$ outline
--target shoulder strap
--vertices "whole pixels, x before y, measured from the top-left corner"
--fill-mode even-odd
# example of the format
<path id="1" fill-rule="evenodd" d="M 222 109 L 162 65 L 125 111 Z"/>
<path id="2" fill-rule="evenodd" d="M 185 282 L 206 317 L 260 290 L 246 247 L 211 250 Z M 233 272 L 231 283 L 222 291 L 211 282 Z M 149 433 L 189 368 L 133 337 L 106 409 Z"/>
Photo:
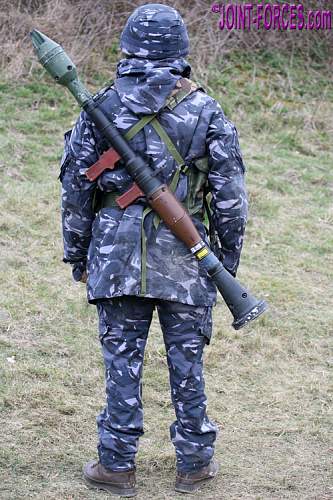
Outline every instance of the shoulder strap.
<path id="1" fill-rule="evenodd" d="M 157 118 L 154 118 L 151 123 L 151 124 L 161 139 L 165 144 L 170 153 L 173 157 L 178 165 L 178 167 L 180 167 L 184 165 L 185 161 L 177 149 L 170 137 Z"/>
<path id="2" fill-rule="evenodd" d="M 172 110 L 179 104 L 187 97 L 194 92 L 200 88 L 195 83 L 190 80 L 185 78 L 180 78 L 177 82 L 175 89 L 167 100 L 165 108 Z M 169 136 L 156 117 L 150 122 L 161 139 L 166 145 L 170 153 L 174 158 L 179 167 L 185 166 L 185 162 L 174 144 Z"/>
<path id="3" fill-rule="evenodd" d="M 164 109 L 172 110 L 181 102 L 187 97 L 194 92 L 201 88 L 190 80 L 185 78 L 182 78 L 177 81 L 175 88 L 167 99 Z M 148 124 L 154 121 L 158 113 L 153 114 L 144 116 L 129 129 L 124 136 L 126 140 L 130 140 L 138 133 Z M 164 142 L 169 141 L 163 133 L 163 138 L 157 130 L 156 131 Z M 164 130 L 161 125 L 159 130 Z M 170 151 L 168 144 L 167 146 Z M 153 122 L 152 124 L 155 128 Z M 177 163 L 179 163 L 177 159 Z"/>
<path id="4" fill-rule="evenodd" d="M 147 115 L 143 117 L 137 122 L 128 130 L 124 136 L 125 140 L 129 140 L 131 139 L 136 135 L 149 123 L 155 119 L 156 115 L 157 114 L 152 114 L 154 115 Z"/>
<path id="5" fill-rule="evenodd" d="M 203 90 L 203 89 L 190 80 L 186 78 L 180 78 L 177 82 L 175 87 L 170 96 L 167 98 L 165 106 L 163 109 L 167 109 L 172 110 L 189 95 L 199 89 Z M 139 120 L 128 130 L 124 136 L 126 140 L 130 140 L 141 131 L 144 127 L 155 119 L 157 115 L 157 113 L 153 114 L 144 116 Z M 111 81 L 108 85 L 95 94 L 94 99 L 103 100 L 104 97 L 107 91 L 113 88 L 114 81 Z M 162 140 L 166 142 L 167 141 L 166 136 L 162 138 L 160 134 L 159 134 Z M 176 151 L 174 151 L 170 154 L 172 154 Z M 177 159 L 177 163 L 179 163 Z"/>
<path id="6" fill-rule="evenodd" d="M 177 81 L 175 88 L 168 99 L 167 99 L 165 107 L 172 110 L 181 102 L 187 97 L 194 92 L 198 90 L 204 90 L 194 82 L 186 78 L 182 78 Z"/>

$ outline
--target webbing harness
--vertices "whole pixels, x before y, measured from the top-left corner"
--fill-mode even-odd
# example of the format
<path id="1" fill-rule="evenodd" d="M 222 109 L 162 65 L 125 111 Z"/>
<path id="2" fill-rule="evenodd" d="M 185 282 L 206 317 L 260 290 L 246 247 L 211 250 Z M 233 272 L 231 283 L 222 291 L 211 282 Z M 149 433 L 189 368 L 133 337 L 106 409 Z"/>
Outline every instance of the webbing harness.
<path id="1" fill-rule="evenodd" d="M 144 128 L 147 124 L 151 125 L 164 143 L 177 164 L 177 168 L 173 176 L 169 185 L 169 189 L 174 193 L 176 191 L 181 172 L 189 175 L 190 171 L 189 167 L 176 147 L 168 134 L 159 121 L 156 114 L 144 116 L 134 125 L 128 130 L 124 136 L 125 140 L 130 140 Z M 111 207 L 125 208 L 137 199 L 145 195 L 135 183 L 127 192 L 120 196 L 113 192 L 107 193 L 103 193 L 102 208 Z M 193 202 L 194 197 L 200 186 L 206 179 L 208 171 L 208 158 L 204 158 L 195 161 L 195 165 L 200 173 L 196 175 L 194 185 L 189 185 L 188 194 L 185 204 L 188 211 L 192 215 L 198 212 L 202 207 L 191 206 L 191 201 Z M 177 83 L 175 89 L 167 100 L 164 109 L 168 108 L 171 112 L 181 101 L 200 88 L 190 80 L 182 77 Z M 113 149 L 109 149 L 107 152 L 103 153 L 98 161 L 91 167 L 87 170 L 86 175 L 90 180 L 94 180 L 106 169 L 113 169 L 116 163 L 120 158 L 118 154 Z M 148 205 L 143 211 L 141 225 L 141 295 L 146 295 L 147 266 L 147 239 L 144 228 L 144 222 L 148 214 L 153 210 Z M 155 214 L 153 221 L 156 230 L 160 222 L 159 214 Z M 193 192 L 189 193 L 192 188 Z"/>

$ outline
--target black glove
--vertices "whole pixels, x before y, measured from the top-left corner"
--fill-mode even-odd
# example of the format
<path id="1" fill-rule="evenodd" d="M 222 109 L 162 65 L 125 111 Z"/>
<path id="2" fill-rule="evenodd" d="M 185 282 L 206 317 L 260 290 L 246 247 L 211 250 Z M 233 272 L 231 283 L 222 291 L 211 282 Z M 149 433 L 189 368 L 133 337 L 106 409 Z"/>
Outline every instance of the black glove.
<path id="1" fill-rule="evenodd" d="M 86 272 L 86 261 L 81 261 L 79 262 L 71 263 L 72 269 L 72 274 L 74 281 L 78 282 L 82 281 L 82 279 L 84 275 Z"/>

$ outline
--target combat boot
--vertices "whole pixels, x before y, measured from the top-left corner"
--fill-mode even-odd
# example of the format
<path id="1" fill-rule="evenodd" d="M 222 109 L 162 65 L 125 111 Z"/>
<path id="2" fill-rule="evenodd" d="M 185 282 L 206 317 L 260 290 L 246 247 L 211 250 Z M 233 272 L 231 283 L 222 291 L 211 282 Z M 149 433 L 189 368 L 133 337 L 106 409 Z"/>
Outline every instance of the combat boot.
<path id="1" fill-rule="evenodd" d="M 87 463 L 83 469 L 83 475 L 86 482 L 89 487 L 104 490 L 123 497 L 134 497 L 137 493 L 135 486 L 136 482 L 134 469 L 129 471 L 121 472 L 112 471 L 107 469 L 98 461 L 94 460 Z"/>
<path id="2" fill-rule="evenodd" d="M 218 465 L 215 461 L 211 461 L 208 465 L 200 469 L 196 472 L 184 473 L 178 471 L 176 477 L 175 490 L 178 492 L 187 493 L 191 493 L 195 492 L 205 483 L 213 479 L 216 475 L 218 471 Z"/>

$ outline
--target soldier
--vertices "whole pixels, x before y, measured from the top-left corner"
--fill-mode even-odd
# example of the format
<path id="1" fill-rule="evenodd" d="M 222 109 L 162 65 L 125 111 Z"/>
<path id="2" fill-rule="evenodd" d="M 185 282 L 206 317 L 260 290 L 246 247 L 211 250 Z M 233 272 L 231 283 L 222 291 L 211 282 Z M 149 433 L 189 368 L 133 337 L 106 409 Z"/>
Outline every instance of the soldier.
<path id="1" fill-rule="evenodd" d="M 211 310 L 216 301 L 216 290 L 210 279 L 182 242 L 178 240 L 150 209 L 144 197 L 140 197 L 121 210 L 115 199 L 130 188 L 132 181 L 120 160 L 114 170 L 108 170 L 92 183 L 85 174 L 107 147 L 100 134 L 85 112 L 82 112 L 71 134 L 66 135 L 65 152 L 61 169 L 64 260 L 72 265 L 74 280 L 87 282 L 88 301 L 97 305 L 100 336 L 106 371 L 106 407 L 97 419 L 99 438 L 98 450 L 99 460 L 84 465 L 84 478 L 90 486 L 110 491 L 123 496 L 135 496 L 135 459 L 139 438 L 143 433 L 143 415 L 141 395 L 141 381 L 144 352 L 153 311 L 157 308 L 167 354 L 172 397 L 176 418 L 169 430 L 176 452 L 177 472 L 175 490 L 189 494 L 216 475 L 218 467 L 213 458 L 217 427 L 207 416 L 202 367 L 204 346 L 209 343 L 212 329 Z M 204 198 L 210 193 L 211 224 L 215 226 L 221 245 L 221 260 L 229 272 L 235 276 L 239 262 L 247 214 L 247 199 L 244 183 L 244 168 L 235 127 L 226 117 L 217 102 L 189 80 L 191 69 L 185 58 L 189 52 L 189 39 L 183 20 L 175 9 L 159 4 L 148 4 L 136 9 L 129 18 L 121 35 L 120 45 L 125 57 L 118 64 L 115 82 L 100 93 L 104 111 L 129 140 L 132 148 L 143 156 L 163 182 L 168 184 L 178 198 L 188 209 L 202 238 L 207 241 L 204 219 Z"/>

